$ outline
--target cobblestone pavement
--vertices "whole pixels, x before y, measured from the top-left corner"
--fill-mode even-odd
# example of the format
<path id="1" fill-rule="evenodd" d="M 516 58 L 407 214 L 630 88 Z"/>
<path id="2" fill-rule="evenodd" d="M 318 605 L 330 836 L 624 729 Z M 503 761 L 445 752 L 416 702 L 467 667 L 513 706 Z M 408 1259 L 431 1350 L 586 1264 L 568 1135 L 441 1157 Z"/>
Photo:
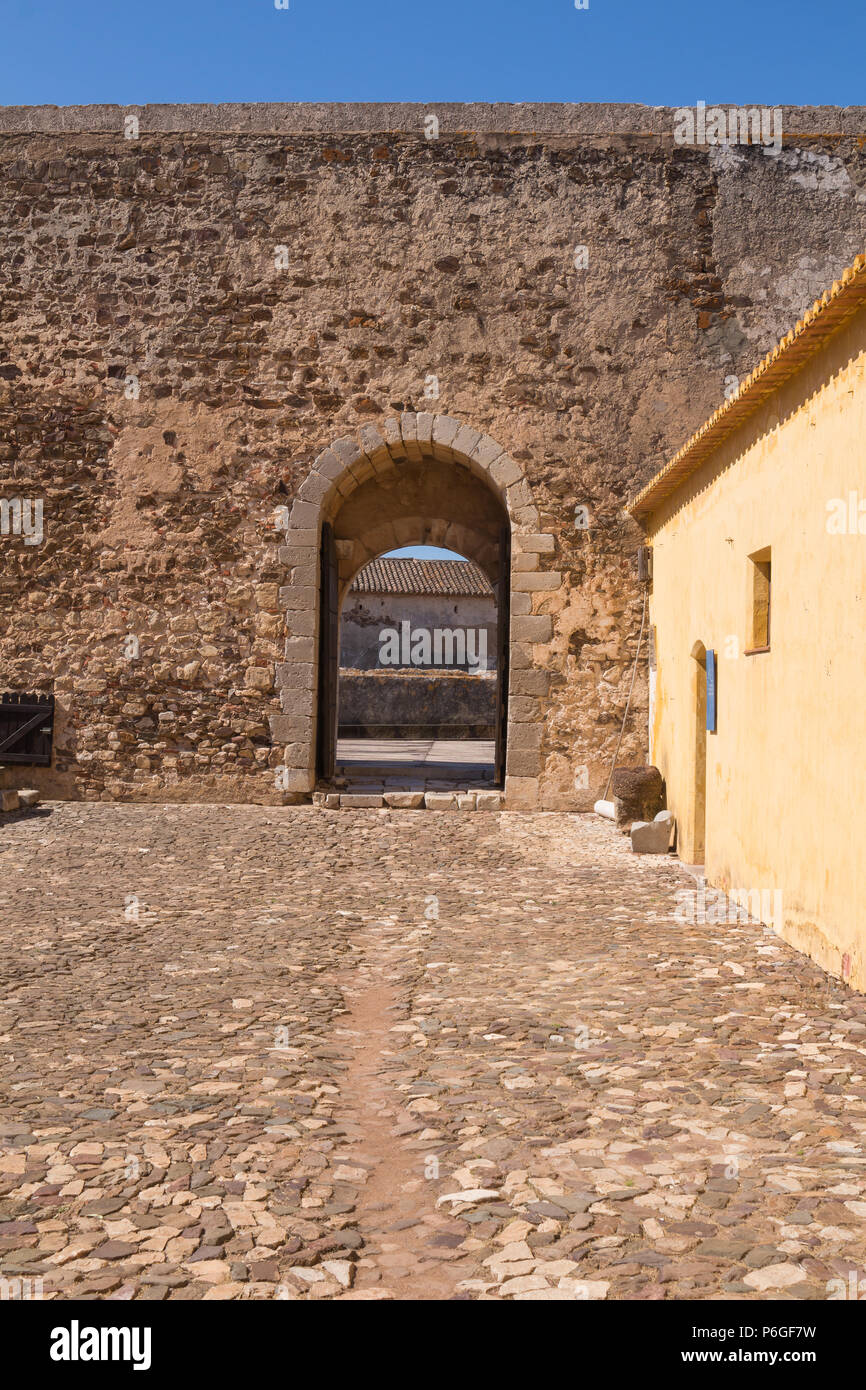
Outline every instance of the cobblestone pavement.
<path id="1" fill-rule="evenodd" d="M 676 895 L 695 883 L 672 859 L 636 858 L 612 825 L 579 816 L 65 804 L 0 827 L 0 1076 L 0 1271 L 13 1293 L 41 1278 L 43 1296 L 124 1299 L 350 1298 L 607 1299 L 826 1298 L 865 1268 L 866 1003 L 756 924 L 692 926 L 675 919 Z"/>

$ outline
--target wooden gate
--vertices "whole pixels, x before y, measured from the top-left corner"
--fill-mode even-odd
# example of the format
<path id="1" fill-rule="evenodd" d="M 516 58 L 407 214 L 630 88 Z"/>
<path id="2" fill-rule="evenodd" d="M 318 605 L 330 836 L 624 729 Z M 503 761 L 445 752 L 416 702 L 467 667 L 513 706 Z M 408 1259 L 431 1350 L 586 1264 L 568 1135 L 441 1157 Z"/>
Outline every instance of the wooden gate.
<path id="1" fill-rule="evenodd" d="M 55 699 L 53 695 L 7 693 L 0 694 L 0 764 L 21 764 L 50 766 L 51 762 Z"/>
<path id="2" fill-rule="evenodd" d="M 339 580 L 336 544 L 332 526 L 328 523 L 323 523 L 320 563 L 318 699 L 317 748 L 317 777 L 327 781 L 333 779 L 335 772 L 337 725 L 337 693 L 339 650 Z"/>
<path id="3" fill-rule="evenodd" d="M 500 532 L 499 555 L 499 567 L 497 587 L 497 709 L 495 755 L 495 775 L 497 785 L 504 787 L 507 749 L 508 690 L 509 682 L 510 608 L 511 563 L 511 543 L 510 526 L 504 526 Z"/>

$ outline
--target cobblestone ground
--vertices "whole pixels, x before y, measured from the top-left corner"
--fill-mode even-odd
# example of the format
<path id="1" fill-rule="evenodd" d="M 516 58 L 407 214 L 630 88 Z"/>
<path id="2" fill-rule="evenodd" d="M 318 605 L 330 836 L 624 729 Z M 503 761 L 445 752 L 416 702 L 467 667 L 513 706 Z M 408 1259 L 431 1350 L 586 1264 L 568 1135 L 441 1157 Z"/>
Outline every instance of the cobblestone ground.
<path id="1" fill-rule="evenodd" d="M 12 1290 L 41 1277 L 43 1296 L 123 1299 L 366 1298 L 568 1299 L 828 1298 L 830 1281 L 864 1276 L 866 1201 L 866 1003 L 756 924 L 685 926 L 675 919 L 676 893 L 695 884 L 673 860 L 634 858 L 614 827 L 587 817 L 405 812 L 333 813 L 303 809 L 61 805 L 0 827 L 0 1058 L 0 1271 Z"/>

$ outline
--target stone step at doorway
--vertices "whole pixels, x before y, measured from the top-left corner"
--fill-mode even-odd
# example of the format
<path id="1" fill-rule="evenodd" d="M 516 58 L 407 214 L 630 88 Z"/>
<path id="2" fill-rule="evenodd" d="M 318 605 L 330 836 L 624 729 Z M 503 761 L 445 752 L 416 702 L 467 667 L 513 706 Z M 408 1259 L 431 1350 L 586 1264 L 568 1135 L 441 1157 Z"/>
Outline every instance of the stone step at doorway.
<path id="1" fill-rule="evenodd" d="M 316 791 L 313 795 L 313 804 L 324 810 L 381 809 L 406 810 L 440 810 L 462 812 L 500 811 L 504 809 L 504 798 L 500 790 L 456 787 L 449 790 L 410 790 L 356 789 L 343 791 L 332 789 Z"/>

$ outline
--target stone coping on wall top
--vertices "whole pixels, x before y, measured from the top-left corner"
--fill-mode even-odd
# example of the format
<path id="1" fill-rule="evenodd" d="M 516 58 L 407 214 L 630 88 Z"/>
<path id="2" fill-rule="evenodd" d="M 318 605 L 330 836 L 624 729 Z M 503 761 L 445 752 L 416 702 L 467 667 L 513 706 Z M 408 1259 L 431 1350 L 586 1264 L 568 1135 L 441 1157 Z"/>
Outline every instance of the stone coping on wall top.
<path id="1" fill-rule="evenodd" d="M 240 133 L 306 134 L 400 133 L 423 134 L 426 117 L 436 115 L 442 137 L 467 133 L 596 136 L 635 135 L 672 136 L 675 107 L 620 103 L 384 103 L 281 103 L 155 104 L 0 107 L 0 134 L 49 133 L 122 133 L 124 116 L 135 113 L 139 118 L 141 135 L 165 133 L 223 134 Z M 866 106 L 782 107 L 782 126 L 787 135 L 866 134 Z M 720 103 L 721 107 L 761 106 L 769 103 Z"/>

